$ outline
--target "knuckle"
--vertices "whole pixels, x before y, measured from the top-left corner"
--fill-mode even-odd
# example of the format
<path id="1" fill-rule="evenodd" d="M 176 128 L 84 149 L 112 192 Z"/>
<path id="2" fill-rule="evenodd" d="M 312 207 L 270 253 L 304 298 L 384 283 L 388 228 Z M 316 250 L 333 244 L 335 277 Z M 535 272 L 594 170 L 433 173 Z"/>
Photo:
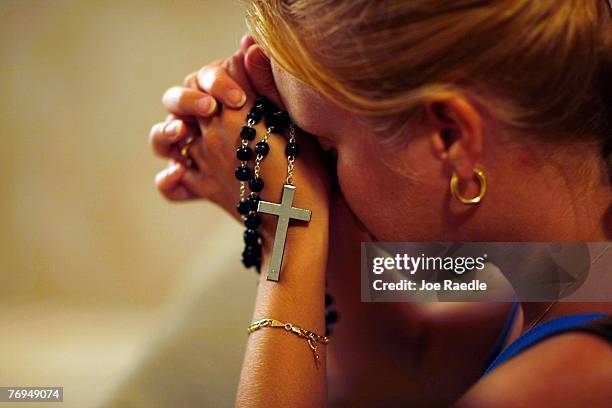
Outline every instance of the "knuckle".
<path id="1" fill-rule="evenodd" d="M 194 98 L 188 93 L 181 89 L 175 96 L 172 106 L 176 113 L 181 113 L 190 114 L 194 109 Z"/>
<path id="2" fill-rule="evenodd" d="M 175 105 L 178 110 L 182 112 L 189 112 L 190 110 L 190 100 L 183 95 L 181 95 L 176 101 L 176 105 Z"/>
<path id="3" fill-rule="evenodd" d="M 197 88 L 197 72 L 192 72 L 185 77 L 183 82 L 184 86 L 192 88 Z"/>
<path id="4" fill-rule="evenodd" d="M 240 51 L 236 51 L 231 57 L 226 60 L 224 64 L 224 68 L 228 71 L 232 70 L 231 69 L 236 67 L 243 63 L 244 58 L 244 54 Z"/>
<path id="5" fill-rule="evenodd" d="M 167 107 L 170 107 L 180 96 L 181 92 L 181 88 L 175 86 L 170 88 L 165 91 L 162 97 L 162 104 Z"/>
<path id="6" fill-rule="evenodd" d="M 229 58 L 225 59 L 220 66 L 222 69 L 227 70 L 231 67 L 231 63 L 233 59 L 235 56 L 235 54 L 234 54 Z"/>
<path id="7" fill-rule="evenodd" d="M 160 135 L 163 131 L 163 129 L 164 123 L 156 123 L 151 127 L 148 138 L 150 144 L 153 145 L 156 143 L 158 135 Z"/>
<path id="8" fill-rule="evenodd" d="M 166 172 L 167 171 L 163 170 L 156 174 L 154 179 L 154 183 L 158 191 L 162 192 L 165 191 L 165 186 Z"/>
<path id="9" fill-rule="evenodd" d="M 207 92 L 216 87 L 223 78 L 224 70 L 220 67 L 208 67 L 208 66 L 201 69 L 198 73 L 197 78 L 198 82 L 203 90 Z"/>
<path id="10" fill-rule="evenodd" d="M 168 190 L 163 187 L 163 184 L 156 179 L 155 184 L 157 190 L 162 196 L 167 197 L 168 197 L 169 193 Z"/>

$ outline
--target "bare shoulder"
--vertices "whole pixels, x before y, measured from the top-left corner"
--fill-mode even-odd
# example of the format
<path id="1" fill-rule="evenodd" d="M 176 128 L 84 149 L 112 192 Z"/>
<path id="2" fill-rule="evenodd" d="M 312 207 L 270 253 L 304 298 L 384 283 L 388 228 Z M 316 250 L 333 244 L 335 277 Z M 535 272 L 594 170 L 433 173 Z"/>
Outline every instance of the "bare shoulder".
<path id="1" fill-rule="evenodd" d="M 577 332 L 557 336 L 536 345 L 505 363 L 475 384 L 456 405 L 463 407 L 495 406 L 499 407 L 546 406 L 578 406 L 600 407 L 608 406 L 612 397 L 612 346 L 604 339 L 590 334 Z"/>

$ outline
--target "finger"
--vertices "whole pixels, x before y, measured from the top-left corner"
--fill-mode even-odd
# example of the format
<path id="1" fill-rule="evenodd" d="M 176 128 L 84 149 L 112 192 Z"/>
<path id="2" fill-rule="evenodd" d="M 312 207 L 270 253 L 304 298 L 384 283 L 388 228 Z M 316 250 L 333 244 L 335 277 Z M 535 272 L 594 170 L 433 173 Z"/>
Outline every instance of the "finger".
<path id="1" fill-rule="evenodd" d="M 197 72 L 192 72 L 186 76 L 183 82 L 183 86 L 196 90 L 198 90 L 197 76 Z"/>
<path id="2" fill-rule="evenodd" d="M 194 72 L 190 74 L 184 79 L 184 86 L 196 90 L 200 90 L 197 79 L 197 72 Z M 217 100 L 216 107 L 216 114 L 219 115 L 222 113 L 222 104 L 218 101 Z"/>
<path id="3" fill-rule="evenodd" d="M 195 90 L 199 90 L 200 88 L 199 84 L 198 83 L 197 76 L 199 71 L 194 71 L 186 76 L 183 83 L 184 86 Z M 221 66 L 224 60 L 225 59 L 218 59 L 209 64 L 207 64 L 207 67 L 216 67 Z"/>
<path id="4" fill-rule="evenodd" d="M 168 167 L 157 174 L 155 179 L 155 183 L 158 190 L 165 198 L 171 201 L 183 201 L 198 198 L 198 197 L 186 188 L 180 181 L 185 173 L 186 169 L 182 164 L 173 161 Z"/>
<path id="5" fill-rule="evenodd" d="M 249 47 L 245 55 L 245 60 L 244 64 L 246 72 L 256 94 L 267 97 L 279 107 L 283 107 L 283 103 L 275 83 L 270 60 L 259 45 L 254 44 Z"/>
<path id="6" fill-rule="evenodd" d="M 189 149 L 189 155 L 194 162 L 197 168 L 201 171 L 206 171 L 207 167 L 207 164 L 204 158 L 204 145 L 201 139 L 196 139 L 192 144 Z"/>
<path id="7" fill-rule="evenodd" d="M 149 143 L 155 153 L 162 157 L 169 157 L 171 146 L 180 140 L 184 137 L 185 128 L 182 122 L 177 120 L 170 120 L 172 121 L 163 122 L 155 124 L 151 129 L 149 135 Z"/>
<path id="8" fill-rule="evenodd" d="M 180 115 L 174 114 L 168 114 L 165 119 L 166 122 L 173 120 L 180 120 L 184 122 L 185 123 L 193 124 L 197 124 L 197 120 L 195 116 Z"/>
<path id="9" fill-rule="evenodd" d="M 201 198 L 206 197 L 206 183 L 205 176 L 200 172 L 187 169 L 181 178 L 181 182 L 185 188 L 189 191 L 195 196 Z"/>
<path id="10" fill-rule="evenodd" d="M 250 84 L 244 64 L 245 60 L 245 56 L 242 51 L 238 51 L 231 56 L 232 57 L 226 59 L 223 63 L 222 66 L 227 74 L 240 85 L 247 95 L 247 99 L 252 100 L 256 97 L 255 93 Z"/>
<path id="11" fill-rule="evenodd" d="M 203 146 L 200 130 L 197 124 L 190 123 L 184 125 L 186 129 L 185 134 L 184 141 L 181 142 L 173 146 L 172 157 L 176 157 L 176 161 L 178 161 L 182 164 L 189 170 L 199 171 L 204 161 L 200 153 L 200 147 Z M 196 161 L 196 156 L 193 152 L 198 152 Z"/>
<path id="12" fill-rule="evenodd" d="M 208 117 L 214 115 L 216 108 L 216 102 L 214 98 L 209 95 L 198 90 L 189 89 L 185 87 L 176 86 L 167 90 L 162 97 L 162 103 L 167 110 L 173 114 L 178 115 L 199 116 Z"/>
<path id="13" fill-rule="evenodd" d="M 244 54 L 246 54 L 247 50 L 251 45 L 255 44 L 253 37 L 248 34 L 246 34 L 241 38 L 240 43 L 240 51 Z"/>
<path id="14" fill-rule="evenodd" d="M 189 136 L 195 136 L 193 129 L 180 120 L 171 120 L 171 121 L 159 123 L 152 127 L 149 136 L 149 142 L 152 147 L 154 152 L 158 155 L 165 158 L 171 158 L 176 156 L 172 153 L 176 151 L 177 143 Z"/>
<path id="15" fill-rule="evenodd" d="M 217 99 L 224 105 L 234 108 L 239 108 L 243 106 L 247 99 L 247 95 L 243 89 L 226 71 L 222 66 L 205 66 L 197 73 L 197 81 L 200 89 Z"/>

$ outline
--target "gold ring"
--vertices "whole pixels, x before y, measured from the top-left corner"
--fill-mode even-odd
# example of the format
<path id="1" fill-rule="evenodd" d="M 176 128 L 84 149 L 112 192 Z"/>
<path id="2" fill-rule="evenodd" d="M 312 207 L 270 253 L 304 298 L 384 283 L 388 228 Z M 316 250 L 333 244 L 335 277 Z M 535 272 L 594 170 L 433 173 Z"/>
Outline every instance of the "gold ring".
<path id="1" fill-rule="evenodd" d="M 474 173 L 478 180 L 480 185 L 480 189 L 479 193 L 476 197 L 470 198 L 466 198 L 461 195 L 458 190 L 458 184 L 459 180 L 457 175 L 454 171 L 451 178 L 450 185 L 451 191 L 454 197 L 462 203 L 467 205 L 476 204 L 482 201 L 485 195 L 487 190 L 487 186 L 485 174 L 482 170 L 478 168 L 474 168 Z"/>
<path id="2" fill-rule="evenodd" d="M 189 151 L 195 139 L 194 138 L 190 136 L 182 147 L 180 151 L 180 153 L 184 160 L 186 165 L 191 168 L 196 168 L 195 162 L 191 156 Z"/>

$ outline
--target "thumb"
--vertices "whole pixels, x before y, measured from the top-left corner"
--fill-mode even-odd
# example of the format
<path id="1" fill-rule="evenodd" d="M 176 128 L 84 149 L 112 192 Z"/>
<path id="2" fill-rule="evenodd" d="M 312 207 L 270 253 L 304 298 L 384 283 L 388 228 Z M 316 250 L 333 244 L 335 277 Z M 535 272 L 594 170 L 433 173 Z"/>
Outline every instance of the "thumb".
<path id="1" fill-rule="evenodd" d="M 275 83 L 270 60 L 259 45 L 254 44 L 249 46 L 245 54 L 245 69 L 256 94 L 261 96 L 265 96 L 279 107 L 284 108 L 281 98 Z"/>

